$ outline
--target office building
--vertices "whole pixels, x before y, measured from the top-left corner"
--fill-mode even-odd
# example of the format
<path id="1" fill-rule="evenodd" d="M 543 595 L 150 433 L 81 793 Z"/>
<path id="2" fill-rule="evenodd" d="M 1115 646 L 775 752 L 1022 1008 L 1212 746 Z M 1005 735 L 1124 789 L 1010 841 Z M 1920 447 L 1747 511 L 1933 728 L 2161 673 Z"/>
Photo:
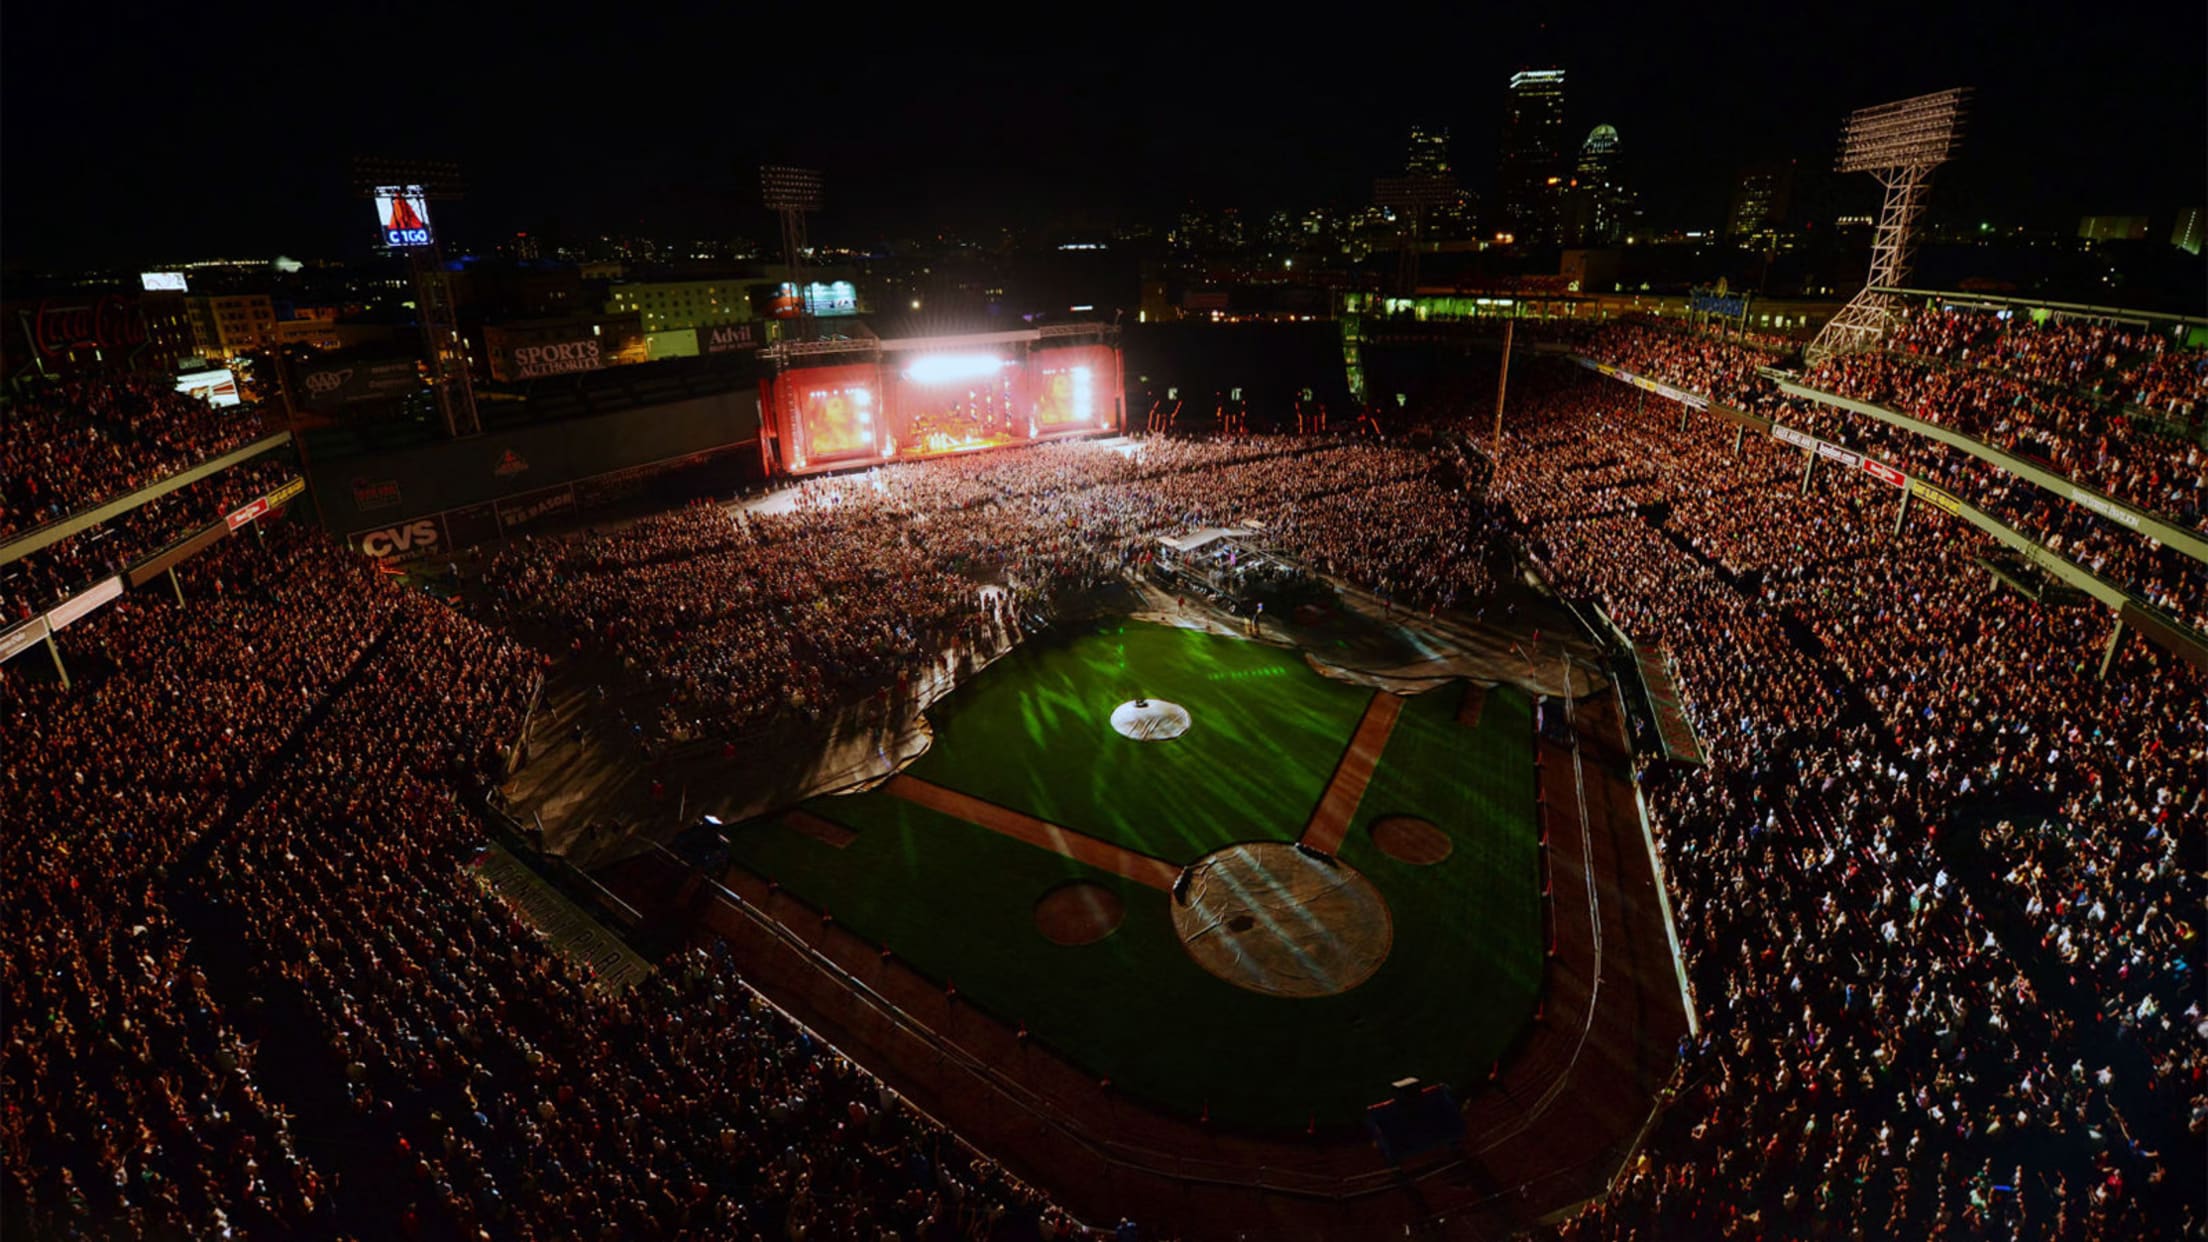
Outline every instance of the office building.
<path id="1" fill-rule="evenodd" d="M 1565 71 L 1558 68 L 1519 71 L 1510 78 L 1501 141 L 1500 181 L 1502 228 L 1521 244 L 1547 244 L 1559 239 L 1560 213 L 1568 172 L 1565 147 Z"/>
<path id="2" fill-rule="evenodd" d="M 1632 211 L 1631 195 L 1624 186 L 1620 166 L 1622 156 L 1618 131 L 1609 124 L 1596 125 L 1581 146 L 1565 201 L 1565 240 L 1575 246 L 1604 247 L 1617 245 L 1625 236 Z"/>
<path id="3" fill-rule="evenodd" d="M 267 294 L 238 294 L 234 295 L 186 295 L 184 303 L 198 354 L 211 360 L 226 360 L 244 352 L 264 348 L 276 339 L 276 321 L 272 299 Z"/>
<path id="4" fill-rule="evenodd" d="M 1415 125 L 1410 129 L 1405 170 L 1409 176 L 1448 176 L 1451 169 L 1448 157 L 1449 131 L 1446 127 Z"/>
<path id="5" fill-rule="evenodd" d="M 1769 240 L 1786 228 L 1792 204 L 1794 161 L 1785 161 L 1753 166 L 1742 171 L 1736 183 L 1727 214 L 1727 236 L 1739 240 Z"/>

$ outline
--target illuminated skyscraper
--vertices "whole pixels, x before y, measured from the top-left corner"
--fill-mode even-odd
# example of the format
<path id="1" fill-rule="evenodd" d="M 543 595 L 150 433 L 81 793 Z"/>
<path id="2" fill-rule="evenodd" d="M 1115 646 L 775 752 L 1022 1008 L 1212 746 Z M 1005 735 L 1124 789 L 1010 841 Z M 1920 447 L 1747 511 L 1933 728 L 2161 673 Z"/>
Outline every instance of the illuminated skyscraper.
<path id="1" fill-rule="evenodd" d="M 1501 201 L 1504 226 L 1522 244 L 1543 244 L 1559 239 L 1560 207 L 1569 170 L 1564 149 L 1565 71 L 1561 69 L 1523 70 L 1510 77 L 1501 142 Z"/>
<path id="2" fill-rule="evenodd" d="M 1414 176 L 1445 176 L 1451 171 L 1448 157 L 1449 131 L 1446 127 L 1411 126 L 1404 172 Z"/>
<path id="3" fill-rule="evenodd" d="M 1751 166 L 1740 174 L 1728 211 L 1727 233 L 1729 237 L 1768 240 L 1786 227 L 1790 215 L 1794 169 L 1793 161 Z"/>
<path id="4" fill-rule="evenodd" d="M 1564 205 L 1564 240 L 1571 245 L 1601 247 L 1615 245 L 1625 234 L 1632 210 L 1631 197 L 1622 182 L 1620 140 L 1617 130 L 1606 123 L 1595 127 L 1581 146 Z"/>

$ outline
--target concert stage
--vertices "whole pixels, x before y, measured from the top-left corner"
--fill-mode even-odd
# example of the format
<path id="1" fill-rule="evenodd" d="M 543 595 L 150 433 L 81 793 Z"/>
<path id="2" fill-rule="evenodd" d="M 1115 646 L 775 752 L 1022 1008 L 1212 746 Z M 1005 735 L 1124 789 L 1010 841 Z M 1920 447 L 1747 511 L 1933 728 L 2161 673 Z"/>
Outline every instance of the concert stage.
<path id="1" fill-rule="evenodd" d="M 1122 431 L 1124 424 L 1123 370 L 1116 329 L 1100 324 L 1072 324 L 1017 331 L 938 337 L 783 342 L 761 351 L 774 369 L 761 382 L 762 450 L 770 474 L 797 475 Z"/>

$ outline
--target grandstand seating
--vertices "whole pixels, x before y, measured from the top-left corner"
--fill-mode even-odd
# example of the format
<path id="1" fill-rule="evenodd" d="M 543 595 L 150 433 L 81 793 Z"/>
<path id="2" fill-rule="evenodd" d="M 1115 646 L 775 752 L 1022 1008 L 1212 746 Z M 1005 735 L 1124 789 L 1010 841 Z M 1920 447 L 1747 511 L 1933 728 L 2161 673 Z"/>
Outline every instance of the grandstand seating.
<path id="1" fill-rule="evenodd" d="M 1976 529 L 1923 506 L 1896 530 L 1894 490 L 1857 472 L 1818 471 L 1804 492 L 1798 451 L 1651 400 L 1579 368 L 1536 362 L 1514 371 L 1511 419 L 1483 501 L 1441 453 L 1351 440 L 1150 441 L 1139 458 L 1079 444 L 895 467 L 863 480 L 811 481 L 793 513 L 742 518 L 702 505 L 608 532 L 516 541 L 490 564 L 482 602 L 459 607 L 401 588 L 322 536 L 283 523 L 185 562 L 176 593 L 133 591 L 63 634 L 75 681 L 64 689 L 26 661 L 0 666 L 9 737 L 0 790 L 17 828 L 3 843 L 7 1110 L 0 1117 L 1 1225 L 27 1236 L 1072 1237 L 1072 1218 L 750 994 L 724 954 L 685 948 L 627 993 L 607 997 L 470 873 L 486 840 L 480 808 L 547 659 L 524 635 L 631 661 L 671 706 L 654 731 L 736 733 L 878 692 L 984 625 L 1014 624 L 1137 560 L 1147 534 L 1260 515 L 1282 547 L 1355 583 L 1439 612 L 1486 597 L 1494 540 L 1516 539 L 1561 592 L 1597 601 L 1636 641 L 1668 651 L 1709 767 L 1644 761 L 1637 775 L 1664 859 L 1700 1023 L 1663 1117 L 1610 1194 L 1557 1228 L 1561 1236 L 2189 1236 L 2197 1231 L 2208 1083 L 2200 951 L 2208 677 L 2134 636 L 2100 677 L 2107 610 L 2031 603 L 1988 582 Z M 2197 625 L 2199 573 L 1966 456 L 1781 402 L 1756 371 L 1773 359 L 1761 346 L 1615 324 L 1583 335 L 1595 357 L 1889 454 Z M 42 521 L 216 450 L 229 431 L 185 417 L 154 431 L 161 402 L 129 387 L 92 423 L 50 408 L 37 423 L 73 447 L 65 463 L 7 441 L 8 515 Z M 2197 365 L 2094 331 L 2018 345 L 1973 324 L 1921 338 L 2034 385 L 2168 394 Z M 142 548 L 274 477 L 247 467 L 112 529 Z M 15 608 L 106 565 L 96 543 L 66 545 L 10 589 Z M 976 601 L 977 578 L 1010 584 L 1009 611 Z M 139 449 L 109 451 L 108 426 L 145 429 Z"/>

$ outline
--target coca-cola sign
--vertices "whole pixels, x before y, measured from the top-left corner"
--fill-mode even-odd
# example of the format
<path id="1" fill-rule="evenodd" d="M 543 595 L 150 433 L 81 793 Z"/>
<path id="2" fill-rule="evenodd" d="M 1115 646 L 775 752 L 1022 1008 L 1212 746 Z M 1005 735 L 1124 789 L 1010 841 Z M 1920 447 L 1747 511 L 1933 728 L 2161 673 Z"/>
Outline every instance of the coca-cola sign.
<path id="1" fill-rule="evenodd" d="M 79 349 L 126 350 L 145 345 L 151 336 L 141 307 L 136 301 L 110 294 L 92 302 L 66 303 L 49 300 L 41 302 L 32 314 L 32 335 L 41 353 L 50 359 Z"/>

